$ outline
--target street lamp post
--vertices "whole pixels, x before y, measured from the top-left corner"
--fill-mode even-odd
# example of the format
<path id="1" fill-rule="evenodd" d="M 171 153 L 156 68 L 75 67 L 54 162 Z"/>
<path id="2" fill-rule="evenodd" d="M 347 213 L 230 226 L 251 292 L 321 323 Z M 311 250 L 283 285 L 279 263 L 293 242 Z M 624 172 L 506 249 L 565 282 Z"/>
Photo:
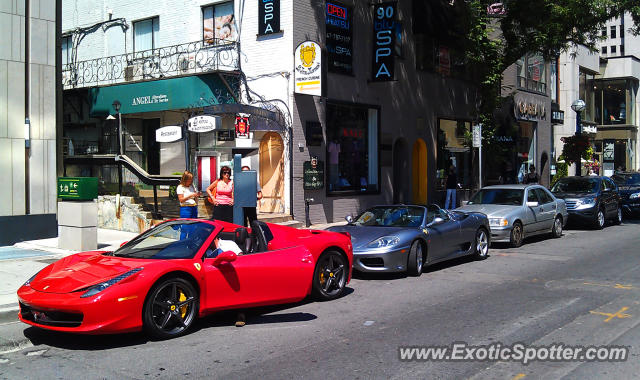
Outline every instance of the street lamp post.
<path id="1" fill-rule="evenodd" d="M 576 111 L 576 128 L 575 135 L 580 137 L 581 133 L 581 113 L 586 107 L 586 103 L 580 99 L 576 99 L 571 105 L 572 110 Z M 581 156 L 576 163 L 576 176 L 581 176 Z"/>
<path id="2" fill-rule="evenodd" d="M 119 155 L 123 155 L 122 132 L 121 114 L 120 113 L 121 104 L 118 100 L 114 100 L 112 105 L 116 112 L 118 116 L 118 142 L 117 146 Z M 123 195 L 122 194 L 122 184 L 123 180 L 122 165 L 118 162 L 118 174 L 119 194 Z"/>

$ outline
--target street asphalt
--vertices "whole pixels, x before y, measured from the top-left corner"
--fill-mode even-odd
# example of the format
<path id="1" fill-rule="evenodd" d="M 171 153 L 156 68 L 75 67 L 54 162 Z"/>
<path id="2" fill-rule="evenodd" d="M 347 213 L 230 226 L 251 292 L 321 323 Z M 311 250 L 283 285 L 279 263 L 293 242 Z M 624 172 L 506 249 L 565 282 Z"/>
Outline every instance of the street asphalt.
<path id="1" fill-rule="evenodd" d="M 356 275 L 343 298 L 329 302 L 305 301 L 297 304 L 249 310 L 246 327 L 234 328 L 235 312 L 219 313 L 198 321 L 189 335 L 166 341 L 152 341 L 140 333 L 103 336 L 84 336 L 53 333 L 11 321 L 0 322 L 0 379 L 101 378 L 131 379 L 156 378 L 222 378 L 271 379 L 294 378 L 316 379 L 335 378 L 499 378 L 503 379 L 552 378 L 636 378 L 639 370 L 640 304 L 640 221 L 629 221 L 620 226 L 610 226 L 601 231 L 570 229 L 559 239 L 539 237 L 528 240 L 521 248 L 491 247 L 487 260 L 460 259 L 426 268 L 421 277 L 409 278 L 399 275 Z M 621 345 L 630 347 L 630 357 L 624 362 L 534 362 L 527 365 L 505 361 L 399 361 L 399 346 L 448 346 L 455 342 L 464 342 L 474 345 L 525 343 L 540 346 L 555 343 L 570 345 Z"/>

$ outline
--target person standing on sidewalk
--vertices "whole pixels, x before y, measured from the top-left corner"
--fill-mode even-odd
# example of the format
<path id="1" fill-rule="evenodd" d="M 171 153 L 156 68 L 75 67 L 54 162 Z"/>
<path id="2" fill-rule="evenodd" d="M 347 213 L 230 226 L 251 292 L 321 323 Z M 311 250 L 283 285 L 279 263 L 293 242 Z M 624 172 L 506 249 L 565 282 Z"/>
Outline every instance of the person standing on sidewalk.
<path id="1" fill-rule="evenodd" d="M 244 221 L 245 226 L 250 226 L 253 221 L 257 219 L 257 207 L 243 207 Z M 261 190 L 261 186 L 257 182 L 257 201 L 261 200 L 263 196 Z M 242 171 L 249 171 L 250 167 L 246 165 L 242 167 Z"/>
<path id="2" fill-rule="evenodd" d="M 532 163 L 529 168 L 529 173 L 524 177 L 524 181 L 522 181 L 526 184 L 531 184 L 538 183 L 539 179 L 538 175 L 535 170 L 535 167 Z"/>
<path id="3" fill-rule="evenodd" d="M 179 186 L 177 186 L 176 192 L 180 205 L 180 218 L 198 218 L 197 198 L 202 194 L 194 188 L 193 181 L 193 174 L 188 171 L 184 171 L 181 178 Z"/>
<path id="4" fill-rule="evenodd" d="M 212 219 L 217 220 L 221 220 L 229 223 L 233 223 L 233 206 L 234 202 L 233 195 L 233 191 L 234 187 L 231 178 L 231 169 L 227 166 L 223 166 L 220 171 L 220 178 L 207 187 L 207 192 L 210 198 L 210 200 L 214 205 L 213 215 Z"/>
<path id="5" fill-rule="evenodd" d="M 457 178 L 455 166 L 451 163 L 446 181 L 446 192 L 445 209 L 452 209 L 456 208 L 456 200 L 457 182 Z"/>

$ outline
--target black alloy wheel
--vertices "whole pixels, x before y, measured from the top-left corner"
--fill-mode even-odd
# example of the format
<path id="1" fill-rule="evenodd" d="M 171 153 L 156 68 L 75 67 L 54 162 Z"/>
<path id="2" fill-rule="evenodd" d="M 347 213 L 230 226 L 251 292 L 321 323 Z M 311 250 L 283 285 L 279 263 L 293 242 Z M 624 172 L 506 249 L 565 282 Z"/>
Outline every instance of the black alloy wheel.
<path id="1" fill-rule="evenodd" d="M 555 238 L 561 238 L 563 229 L 562 224 L 562 219 L 560 216 L 556 216 L 556 217 L 553 223 L 552 230 L 552 236 Z"/>
<path id="2" fill-rule="evenodd" d="M 407 273 L 408 275 L 416 277 L 421 275 L 423 267 L 424 257 L 422 244 L 416 240 L 411 246 L 408 257 L 407 266 Z"/>
<path id="3" fill-rule="evenodd" d="M 197 316 L 199 307 L 199 301 L 197 292 L 192 284 L 183 278 L 176 277 L 167 279 L 155 285 L 150 292 L 145 302 L 143 313 L 143 323 L 145 331 L 150 335 L 158 339 L 166 339 L 176 337 L 185 333 L 192 324 Z"/>
<path id="4" fill-rule="evenodd" d="M 316 264 L 312 284 L 312 291 L 314 296 L 321 301 L 331 300 L 340 297 L 344 291 L 349 273 L 349 265 L 347 260 L 341 253 L 334 251 L 327 251 L 321 255 Z"/>
<path id="5" fill-rule="evenodd" d="M 595 215 L 593 223 L 593 225 L 595 229 L 603 229 L 606 221 L 604 210 L 601 208 L 599 208 Z"/>
<path id="6" fill-rule="evenodd" d="M 476 233 L 475 244 L 474 254 L 477 259 L 482 260 L 487 258 L 489 249 L 489 240 L 487 231 L 483 228 L 479 228 Z"/>
<path id="7" fill-rule="evenodd" d="M 524 236 L 522 224 L 519 222 L 515 222 L 513 225 L 510 236 L 510 245 L 515 248 L 517 248 L 521 246 L 523 241 Z"/>

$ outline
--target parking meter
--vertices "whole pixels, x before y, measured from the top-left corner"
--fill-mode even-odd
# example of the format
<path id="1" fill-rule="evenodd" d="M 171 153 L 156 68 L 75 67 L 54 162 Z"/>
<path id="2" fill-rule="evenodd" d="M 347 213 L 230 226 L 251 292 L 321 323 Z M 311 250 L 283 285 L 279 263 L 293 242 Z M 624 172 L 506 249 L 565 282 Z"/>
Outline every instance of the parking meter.
<path id="1" fill-rule="evenodd" d="M 243 207 L 256 207 L 257 203 L 257 174 L 255 170 L 243 171 L 241 169 L 241 155 L 237 153 L 234 157 L 234 167 L 233 169 L 234 175 L 233 179 L 234 183 L 234 193 L 233 220 L 234 224 L 240 225 L 244 225 L 244 216 Z"/>

